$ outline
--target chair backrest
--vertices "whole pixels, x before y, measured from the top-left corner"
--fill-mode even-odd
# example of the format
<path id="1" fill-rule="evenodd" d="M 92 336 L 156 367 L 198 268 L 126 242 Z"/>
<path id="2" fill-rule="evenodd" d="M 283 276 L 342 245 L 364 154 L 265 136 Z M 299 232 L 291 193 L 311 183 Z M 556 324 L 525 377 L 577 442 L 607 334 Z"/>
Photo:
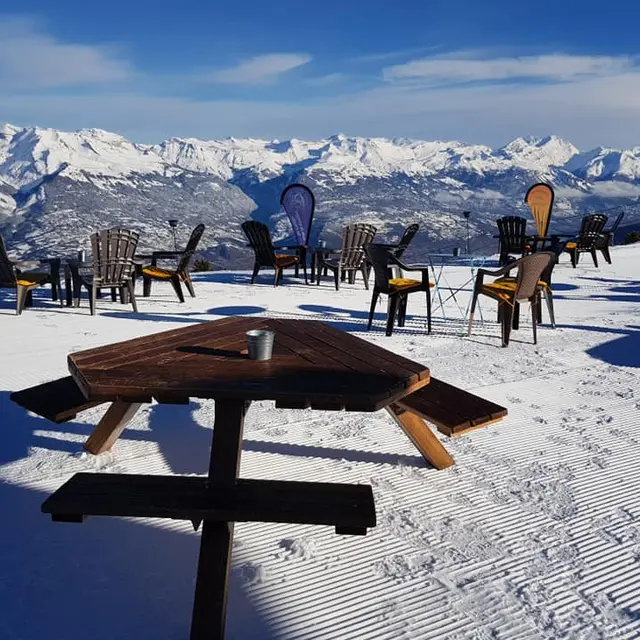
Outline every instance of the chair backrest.
<path id="1" fill-rule="evenodd" d="M 0 286 L 8 287 L 12 287 L 16 286 L 16 277 L 15 270 L 8 256 L 2 236 L 0 236 Z"/>
<path id="2" fill-rule="evenodd" d="M 576 242 L 578 250 L 589 251 L 593 249 L 602 233 L 608 219 L 607 215 L 601 214 L 590 214 L 582 218 L 581 227 Z"/>
<path id="3" fill-rule="evenodd" d="M 291 222 L 294 233 L 299 244 L 306 246 L 309 244 L 309 239 L 315 207 L 315 199 L 312 192 L 306 185 L 296 183 L 286 187 L 281 195 L 280 202 L 284 208 Z"/>
<path id="4" fill-rule="evenodd" d="M 179 262 L 177 270 L 178 273 L 186 273 L 188 269 L 190 260 L 194 254 L 204 232 L 205 228 L 205 224 L 198 224 L 193 230 L 184 252 Z"/>
<path id="5" fill-rule="evenodd" d="M 496 220 L 499 234 L 500 253 L 512 252 L 523 253 L 526 241 L 526 218 L 519 216 L 505 216 Z"/>
<path id="6" fill-rule="evenodd" d="M 532 254 L 524 257 L 516 261 L 513 266 L 518 266 L 518 270 L 516 278 L 516 289 L 514 295 L 514 300 L 523 300 L 531 298 L 534 294 L 539 281 L 542 279 L 542 275 L 557 259 L 555 252 L 549 252 L 545 251 Z"/>
<path id="7" fill-rule="evenodd" d="M 93 276 L 95 281 L 104 286 L 123 286 L 131 279 L 135 266 L 133 261 L 139 238 L 139 234 L 131 230 L 119 228 L 113 228 L 99 231 L 91 235 L 91 242 L 93 257 Z"/>
<path id="8" fill-rule="evenodd" d="M 525 197 L 525 201 L 530 208 L 537 230 L 539 236 L 546 236 L 548 229 L 554 201 L 554 193 L 553 189 L 549 184 L 543 183 L 538 183 L 529 188 Z"/>
<path id="9" fill-rule="evenodd" d="M 357 269 L 361 267 L 365 257 L 365 247 L 370 244 L 374 237 L 377 230 L 373 225 L 366 223 L 356 223 L 344 226 L 342 238 L 342 246 L 339 260 L 341 268 L 353 269 Z"/>
<path id="10" fill-rule="evenodd" d="M 614 235 L 623 218 L 626 212 L 622 211 L 616 218 L 611 228 L 604 230 L 604 233 L 610 234 L 612 236 Z"/>
<path id="11" fill-rule="evenodd" d="M 403 254 L 406 250 L 414 237 L 417 233 L 419 229 L 419 224 L 415 223 L 406 227 L 406 228 L 400 241 L 394 250 L 394 254 L 396 258 L 401 258 Z"/>
<path id="12" fill-rule="evenodd" d="M 272 266 L 275 262 L 275 253 L 269 229 L 264 223 L 257 221 L 245 221 L 241 226 L 255 254 L 256 259 L 262 266 Z"/>
<path id="13" fill-rule="evenodd" d="M 373 267 L 374 273 L 375 289 L 384 293 L 389 293 L 389 282 L 391 275 L 390 263 L 395 251 L 395 248 L 390 248 L 380 245 L 369 243 L 364 249 Z"/>

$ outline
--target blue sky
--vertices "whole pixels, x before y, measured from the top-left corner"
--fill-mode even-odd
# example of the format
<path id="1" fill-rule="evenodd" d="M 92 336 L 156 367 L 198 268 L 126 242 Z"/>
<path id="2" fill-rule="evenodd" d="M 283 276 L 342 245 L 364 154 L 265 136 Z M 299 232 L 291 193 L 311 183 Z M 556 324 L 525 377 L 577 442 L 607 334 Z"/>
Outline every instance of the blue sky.
<path id="1" fill-rule="evenodd" d="M 463 140 L 498 146 L 519 135 L 559 134 L 583 148 L 601 145 L 629 147 L 640 144 L 640 75 L 639 4 L 628 0 L 613 4 L 539 0 L 535 5 L 513 0 L 438 0 L 432 1 L 326 0 L 322 2 L 256 1 L 213 3 L 183 1 L 162 7 L 157 2 L 112 0 L 104 3 L 3 0 L 0 10 L 0 121 L 72 129 L 92 126 L 115 131 L 139 141 L 156 141 L 173 136 L 215 137 L 318 138 L 340 132 L 351 135 Z"/>

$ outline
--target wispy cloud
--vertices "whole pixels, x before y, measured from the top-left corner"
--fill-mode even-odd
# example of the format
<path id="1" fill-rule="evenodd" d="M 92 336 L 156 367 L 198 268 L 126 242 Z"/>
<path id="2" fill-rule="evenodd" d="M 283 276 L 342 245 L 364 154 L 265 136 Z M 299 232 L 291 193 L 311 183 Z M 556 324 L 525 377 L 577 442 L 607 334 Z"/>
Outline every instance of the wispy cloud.
<path id="1" fill-rule="evenodd" d="M 256 84 L 272 82 L 281 75 L 308 63 L 313 59 L 310 55 L 302 53 L 273 53 L 253 57 L 244 61 L 233 67 L 216 71 L 199 76 L 200 81 L 209 82 L 239 84 Z"/>
<path id="2" fill-rule="evenodd" d="M 345 74 L 338 72 L 309 78 L 305 81 L 306 85 L 319 87 L 324 86 L 330 86 L 343 81 L 348 77 Z"/>
<path id="3" fill-rule="evenodd" d="M 440 48 L 437 46 L 424 46 L 384 52 L 380 52 L 356 56 L 349 59 L 348 62 L 359 63 L 380 62 L 413 55 Z"/>
<path id="4" fill-rule="evenodd" d="M 122 58 L 114 48 L 76 43 L 63 43 L 43 32 L 35 21 L 22 18 L 0 19 L 0 83 L 6 87 L 26 87 L 34 89 L 77 86 L 121 81 L 131 76 L 133 72 L 128 62 Z"/>
<path id="5" fill-rule="evenodd" d="M 417 80 L 432 84 L 449 84 L 469 82 L 489 82 L 519 80 L 569 81 L 591 77 L 605 77 L 637 69 L 638 59 L 628 56 L 580 56 L 556 54 L 519 57 L 481 58 L 470 55 L 458 55 L 454 53 L 443 56 L 420 59 L 388 67 L 383 70 L 383 77 L 387 80 Z"/>

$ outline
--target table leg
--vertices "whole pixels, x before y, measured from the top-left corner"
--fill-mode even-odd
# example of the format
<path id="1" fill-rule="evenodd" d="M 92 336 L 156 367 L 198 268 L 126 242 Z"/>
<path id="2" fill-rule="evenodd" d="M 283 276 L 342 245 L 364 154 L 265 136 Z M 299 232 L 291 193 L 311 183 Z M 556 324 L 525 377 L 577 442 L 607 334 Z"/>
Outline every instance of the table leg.
<path id="1" fill-rule="evenodd" d="M 190 640 L 215 640 L 224 638 L 229 573 L 231 562 L 234 525 L 231 523 L 208 521 L 203 522 Z M 243 434 L 244 418 L 249 404 L 243 400 L 216 400 L 214 428 L 208 477 L 219 492 L 221 484 L 234 484 L 239 472 Z"/>
<path id="2" fill-rule="evenodd" d="M 95 455 L 109 451 L 123 431 L 133 418 L 141 406 L 141 403 L 133 403 L 116 400 L 110 406 L 87 440 L 84 446 L 85 450 Z"/>
<path id="3" fill-rule="evenodd" d="M 421 417 L 407 410 L 401 408 L 395 404 L 391 404 L 386 409 L 393 419 L 402 429 L 424 458 L 433 466 L 437 469 L 444 469 L 456 463 L 440 442 L 437 437 L 426 424 Z"/>

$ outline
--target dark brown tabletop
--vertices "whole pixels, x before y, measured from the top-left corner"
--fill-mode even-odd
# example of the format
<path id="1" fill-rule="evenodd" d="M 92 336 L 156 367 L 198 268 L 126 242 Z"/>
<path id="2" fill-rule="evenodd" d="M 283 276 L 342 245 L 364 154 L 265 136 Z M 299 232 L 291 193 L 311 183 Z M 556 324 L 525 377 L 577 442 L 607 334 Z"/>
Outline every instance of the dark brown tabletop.
<path id="1" fill-rule="evenodd" d="M 71 374 L 88 399 L 106 401 L 147 402 L 154 398 L 160 402 L 187 403 L 191 397 L 220 399 L 273 400 L 281 407 L 368 411 L 376 411 L 428 384 L 430 371 L 424 366 L 318 321 L 263 318 L 230 317 L 71 354 L 67 357 Z M 251 361 L 245 353 L 245 333 L 252 329 L 272 329 L 276 334 L 273 357 L 270 361 Z"/>

